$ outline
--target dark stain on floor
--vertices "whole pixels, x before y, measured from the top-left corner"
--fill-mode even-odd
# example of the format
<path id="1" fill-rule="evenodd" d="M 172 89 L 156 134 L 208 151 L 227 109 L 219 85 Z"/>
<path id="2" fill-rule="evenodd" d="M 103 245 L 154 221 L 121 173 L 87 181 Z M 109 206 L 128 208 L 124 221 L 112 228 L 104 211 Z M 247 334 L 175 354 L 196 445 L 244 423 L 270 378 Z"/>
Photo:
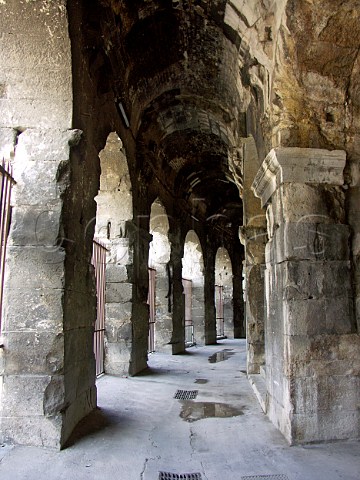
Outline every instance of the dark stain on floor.
<path id="1" fill-rule="evenodd" d="M 224 403 L 210 402 L 197 402 L 189 400 L 182 402 L 182 408 L 180 416 L 184 421 L 189 422 L 193 422 L 201 420 L 207 418 L 228 418 L 243 415 L 244 413 L 243 408 L 235 407 Z"/>
<path id="2" fill-rule="evenodd" d="M 210 363 L 216 363 L 227 360 L 228 359 L 236 353 L 231 350 L 232 349 L 223 349 L 222 351 L 216 352 L 212 355 L 208 357 L 209 364 Z"/>

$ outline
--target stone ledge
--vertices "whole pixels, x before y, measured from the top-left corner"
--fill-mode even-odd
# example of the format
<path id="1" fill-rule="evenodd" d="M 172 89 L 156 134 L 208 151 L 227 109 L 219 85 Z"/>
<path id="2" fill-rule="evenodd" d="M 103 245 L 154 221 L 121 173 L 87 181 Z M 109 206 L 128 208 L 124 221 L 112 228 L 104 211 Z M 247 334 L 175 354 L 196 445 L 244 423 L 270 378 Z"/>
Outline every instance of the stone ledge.
<path id="1" fill-rule="evenodd" d="M 343 185 L 343 171 L 346 161 L 346 152 L 341 150 L 335 150 L 331 151 L 323 149 L 302 148 L 290 147 L 282 147 L 280 148 L 272 149 L 263 162 L 255 178 L 251 188 L 256 196 L 261 199 L 261 206 L 265 206 L 275 191 L 282 183 L 318 184 Z"/>

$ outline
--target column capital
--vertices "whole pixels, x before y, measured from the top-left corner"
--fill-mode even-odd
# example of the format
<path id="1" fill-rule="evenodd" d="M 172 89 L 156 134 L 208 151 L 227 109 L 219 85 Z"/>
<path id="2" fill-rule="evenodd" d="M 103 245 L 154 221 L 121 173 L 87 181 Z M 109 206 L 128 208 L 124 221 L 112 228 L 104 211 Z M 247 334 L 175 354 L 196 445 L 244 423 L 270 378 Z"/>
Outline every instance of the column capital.
<path id="1" fill-rule="evenodd" d="M 342 150 L 334 150 L 332 151 L 324 149 L 289 147 L 281 147 L 271 150 L 263 162 L 255 178 L 251 187 L 256 197 L 260 198 L 262 207 L 264 207 L 278 187 L 284 183 L 317 184 L 343 185 L 343 171 L 346 161 L 346 152 Z"/>

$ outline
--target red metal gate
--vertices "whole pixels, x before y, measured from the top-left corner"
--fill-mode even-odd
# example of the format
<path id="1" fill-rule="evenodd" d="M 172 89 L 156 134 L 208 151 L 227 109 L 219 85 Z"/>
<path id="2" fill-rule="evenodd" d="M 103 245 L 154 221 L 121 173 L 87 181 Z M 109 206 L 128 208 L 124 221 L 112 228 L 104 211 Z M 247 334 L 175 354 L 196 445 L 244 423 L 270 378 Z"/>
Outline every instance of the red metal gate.
<path id="1" fill-rule="evenodd" d="M 185 299 L 185 345 L 188 346 L 194 345 L 194 329 L 192 315 L 192 281 L 187 279 L 182 278 L 182 283 L 184 291 Z"/>
<path id="2" fill-rule="evenodd" d="M 216 323 L 217 337 L 220 338 L 220 337 L 224 337 L 224 313 L 223 292 L 223 286 L 215 285 L 215 297 L 216 319 Z"/>
<path id="3" fill-rule="evenodd" d="M 148 269 L 149 275 L 149 288 L 148 293 L 149 315 L 149 323 L 148 346 L 148 352 L 151 353 L 155 351 L 155 321 L 156 313 L 155 315 L 156 301 L 156 295 L 155 291 L 156 285 L 156 270 L 150 268 Z"/>
<path id="4" fill-rule="evenodd" d="M 93 244 L 93 250 L 92 263 L 95 269 L 96 288 L 97 300 L 97 315 L 94 333 L 94 346 L 93 344 L 96 364 L 96 375 L 98 376 L 104 373 L 104 354 L 105 332 L 105 281 L 106 255 L 107 249 L 100 241 L 94 239 Z"/>
<path id="5" fill-rule="evenodd" d="M 6 248 L 11 216 L 11 208 L 10 204 L 12 185 L 16 183 L 12 176 L 12 168 L 8 162 L 3 159 L 0 168 L 1 185 L 0 186 L 0 331 L 1 333 L 3 298 L 3 289 L 5 270 Z"/>

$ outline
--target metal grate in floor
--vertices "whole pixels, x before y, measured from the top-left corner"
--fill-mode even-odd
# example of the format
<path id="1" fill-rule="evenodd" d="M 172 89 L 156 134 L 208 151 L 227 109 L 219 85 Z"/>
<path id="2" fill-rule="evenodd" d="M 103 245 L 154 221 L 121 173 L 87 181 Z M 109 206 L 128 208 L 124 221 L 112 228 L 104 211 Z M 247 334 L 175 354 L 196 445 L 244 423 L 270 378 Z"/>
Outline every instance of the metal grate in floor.
<path id="1" fill-rule="evenodd" d="M 196 398 L 198 394 L 198 390 L 177 390 L 174 397 L 175 399 L 184 400 L 191 400 Z"/>
<path id="2" fill-rule="evenodd" d="M 247 476 L 243 476 L 242 475 L 241 480 L 289 480 L 287 476 L 283 474 L 276 474 L 274 475 L 263 475 Z"/>
<path id="3" fill-rule="evenodd" d="M 190 473 L 178 474 L 166 472 L 159 472 L 159 480 L 202 480 L 202 477 L 200 473 Z"/>

